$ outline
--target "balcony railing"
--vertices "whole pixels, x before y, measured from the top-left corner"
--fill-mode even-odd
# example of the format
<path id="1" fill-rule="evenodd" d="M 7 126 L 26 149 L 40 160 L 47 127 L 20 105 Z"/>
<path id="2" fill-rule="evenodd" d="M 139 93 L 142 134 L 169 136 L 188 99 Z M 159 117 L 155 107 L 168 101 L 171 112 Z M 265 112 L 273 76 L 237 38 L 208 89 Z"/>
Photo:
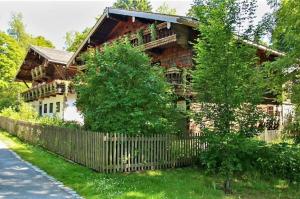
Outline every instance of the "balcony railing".
<path id="1" fill-rule="evenodd" d="M 67 81 L 59 81 L 57 80 L 50 83 L 37 85 L 38 86 L 33 87 L 29 90 L 21 94 L 25 102 L 37 100 L 41 98 L 44 98 L 57 95 L 62 95 L 68 93 L 69 87 L 69 82 Z"/>
<path id="2" fill-rule="evenodd" d="M 154 48 L 165 45 L 171 43 L 173 43 L 177 41 L 177 36 L 175 32 L 172 28 L 168 28 L 168 27 L 167 23 L 159 23 L 152 31 L 150 27 L 144 28 L 141 29 L 132 34 L 128 34 L 121 37 L 122 38 L 129 38 L 130 41 L 133 46 L 143 46 L 143 49 L 146 50 Z M 117 38 L 106 42 L 100 46 L 99 47 L 100 51 L 102 49 L 105 44 L 109 44 L 115 41 L 120 39 L 121 38 Z M 142 33 L 142 38 L 138 35 Z"/>
<path id="3" fill-rule="evenodd" d="M 38 66 L 32 69 L 31 71 L 32 79 L 36 81 L 37 80 L 45 79 L 47 74 L 46 75 L 46 70 L 45 66 L 39 65 L 41 66 Z"/>

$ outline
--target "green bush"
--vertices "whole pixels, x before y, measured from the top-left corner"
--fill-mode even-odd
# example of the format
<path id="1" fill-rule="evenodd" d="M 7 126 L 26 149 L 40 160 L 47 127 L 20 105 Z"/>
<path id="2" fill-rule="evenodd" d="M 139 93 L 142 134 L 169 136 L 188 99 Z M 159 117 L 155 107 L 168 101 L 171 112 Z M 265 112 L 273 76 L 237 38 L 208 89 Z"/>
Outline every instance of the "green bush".
<path id="1" fill-rule="evenodd" d="M 209 132 L 204 134 L 203 141 L 208 143 L 208 148 L 199 155 L 199 165 L 208 172 L 222 175 L 227 178 L 229 178 L 234 175 L 244 174 L 243 173 L 256 171 L 266 176 L 273 176 L 300 182 L 300 146 L 287 144 L 288 143 L 272 144 L 268 144 L 264 142 L 250 138 L 245 137 L 238 134 L 228 134 L 222 136 Z"/>
<path id="2" fill-rule="evenodd" d="M 254 160 L 258 158 L 258 149 L 264 145 L 262 141 L 254 140 L 243 136 L 238 134 L 226 134 L 221 136 L 217 134 L 210 132 L 206 132 L 202 139 L 203 142 L 208 143 L 208 147 L 200 154 L 199 161 L 200 166 L 207 170 L 208 172 L 213 173 L 218 173 L 228 176 L 252 170 L 255 168 Z"/>
<path id="3" fill-rule="evenodd" d="M 157 134 L 174 132 L 174 128 L 177 114 L 171 93 L 171 88 L 165 79 L 163 71 L 158 67 L 151 65 L 151 60 L 146 54 L 139 49 L 131 46 L 131 44 L 125 41 L 120 41 L 104 47 L 103 53 L 92 51 L 86 55 L 85 59 L 87 67 L 87 71 L 77 79 L 75 86 L 77 94 L 77 105 L 80 109 L 84 117 L 86 128 L 94 131 L 114 133 L 123 133 L 132 135 L 137 134 Z"/>
<path id="4" fill-rule="evenodd" d="M 283 131 L 282 131 L 285 138 L 291 139 L 293 140 L 295 144 L 300 144 L 300 121 L 298 116 L 293 120 L 292 116 L 290 116 L 287 122 L 284 127 Z"/>
<path id="5" fill-rule="evenodd" d="M 300 145 L 293 145 L 285 143 L 281 143 L 279 144 L 265 145 L 259 152 L 259 156 L 255 163 L 257 168 L 262 174 L 269 175 L 274 175 L 274 176 L 290 180 L 291 181 L 295 181 L 300 182 Z"/>
<path id="6" fill-rule="evenodd" d="M 14 107 L 10 107 L 2 109 L 2 110 L 0 113 L 3 116 L 18 120 L 28 121 L 33 122 L 37 120 L 38 116 L 38 113 L 28 104 L 23 102 L 18 105 L 19 106 Z"/>
<path id="7" fill-rule="evenodd" d="M 49 117 L 47 116 L 43 117 L 39 117 L 38 114 L 33 107 L 29 104 L 22 102 L 18 105 L 19 106 L 4 108 L 0 113 L 0 115 L 6 117 L 17 120 L 28 121 L 28 122 L 37 123 L 42 125 L 55 126 L 71 128 L 80 128 L 80 125 L 75 122 L 69 121 L 64 121 L 61 119 L 57 117 Z"/>

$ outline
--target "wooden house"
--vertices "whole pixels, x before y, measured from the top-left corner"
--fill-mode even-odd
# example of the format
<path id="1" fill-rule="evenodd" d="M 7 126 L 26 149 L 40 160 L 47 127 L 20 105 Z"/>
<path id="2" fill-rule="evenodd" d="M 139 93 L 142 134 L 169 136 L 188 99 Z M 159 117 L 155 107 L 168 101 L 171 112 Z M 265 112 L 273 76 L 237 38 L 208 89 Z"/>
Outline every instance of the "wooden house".
<path id="1" fill-rule="evenodd" d="M 106 8 L 104 12 L 92 29 L 84 41 L 67 63 L 67 67 L 76 67 L 82 70 L 85 68 L 84 63 L 79 56 L 90 48 L 96 48 L 101 49 L 103 45 L 114 41 L 125 36 L 128 37 L 133 46 L 142 46 L 144 50 L 152 59 L 152 63 L 158 63 L 166 69 L 166 78 L 174 87 L 177 94 L 179 96 L 177 105 L 184 109 L 196 109 L 196 104 L 192 103 L 193 99 L 193 93 L 189 86 L 191 78 L 188 71 L 193 70 L 193 49 L 192 44 L 200 33 L 196 30 L 199 22 L 194 18 L 153 13 L 133 11 L 111 8 Z M 286 117 L 292 112 L 293 106 L 288 100 L 280 105 L 274 98 L 274 96 L 266 94 L 265 101 L 260 107 L 270 114 L 278 118 L 278 125 L 270 128 L 277 128 L 284 122 Z M 283 53 L 270 49 L 262 45 L 259 45 L 249 41 L 243 41 L 247 44 L 257 48 L 257 54 L 260 58 L 260 63 L 269 60 L 273 60 L 279 56 L 284 56 Z M 190 129 L 193 129 L 193 122 L 186 122 Z"/>
<path id="2" fill-rule="evenodd" d="M 30 46 L 26 56 L 16 76 L 15 80 L 24 82 L 27 86 L 28 90 L 21 94 L 25 102 L 30 103 L 36 110 L 40 116 L 56 116 L 62 119 L 71 121 L 72 120 L 83 122 L 83 120 L 75 105 L 76 97 L 74 89 L 70 80 L 76 75 L 77 69 L 73 67 L 66 67 L 67 63 L 74 53 L 48 48 L 35 46 Z"/>

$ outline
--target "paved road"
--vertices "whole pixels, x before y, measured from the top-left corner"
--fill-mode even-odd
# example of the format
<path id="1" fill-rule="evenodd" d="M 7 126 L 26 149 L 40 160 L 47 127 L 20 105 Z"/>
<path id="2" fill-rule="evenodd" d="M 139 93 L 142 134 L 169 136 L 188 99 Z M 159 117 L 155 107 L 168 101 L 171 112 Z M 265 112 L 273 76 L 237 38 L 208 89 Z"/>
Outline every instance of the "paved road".
<path id="1" fill-rule="evenodd" d="M 0 199 L 50 199 L 79 198 L 77 194 L 69 189 L 64 187 L 59 183 L 52 179 L 43 172 L 26 162 L 22 160 L 14 153 L 7 148 L 4 143 L 0 141 Z"/>

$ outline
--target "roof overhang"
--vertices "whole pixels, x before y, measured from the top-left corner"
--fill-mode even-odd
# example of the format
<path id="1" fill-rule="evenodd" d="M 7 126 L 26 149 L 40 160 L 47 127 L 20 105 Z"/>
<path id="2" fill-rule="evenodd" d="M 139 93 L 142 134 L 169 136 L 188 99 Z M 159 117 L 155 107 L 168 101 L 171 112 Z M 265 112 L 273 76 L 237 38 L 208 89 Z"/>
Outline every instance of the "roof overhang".
<path id="1" fill-rule="evenodd" d="M 28 67 L 26 66 L 26 62 L 32 52 L 40 57 L 44 58 L 47 62 L 49 62 L 62 65 L 66 65 L 67 63 L 67 61 L 65 61 L 57 60 L 53 59 L 39 49 L 40 48 L 32 45 L 31 45 L 28 50 L 26 55 L 23 61 L 21 66 L 18 71 L 16 76 L 15 77 L 14 81 L 32 81 L 31 76 L 30 78 L 28 74 L 33 67 Z M 27 75 L 23 75 L 26 74 L 27 72 Z M 37 62 L 38 64 L 38 61 Z"/>
<path id="2" fill-rule="evenodd" d="M 112 8 L 106 8 L 101 16 L 91 30 L 85 39 L 70 59 L 67 64 L 67 68 L 68 67 L 73 63 L 74 63 L 75 59 L 79 54 L 84 47 L 90 42 L 91 37 L 100 27 L 103 23 L 105 19 L 110 17 L 110 15 L 128 16 L 131 17 L 146 19 L 150 20 L 167 22 L 172 23 L 184 25 L 193 28 L 197 28 L 199 25 L 199 21 L 196 19 L 189 17 L 170 15 L 160 14 L 158 13 L 144 12 L 127 10 Z M 259 49 L 263 51 L 268 52 L 277 56 L 285 56 L 285 53 L 280 52 L 267 47 L 248 40 L 243 40 L 243 42 Z"/>
<path id="3" fill-rule="evenodd" d="M 166 22 L 185 25 L 194 28 L 198 27 L 198 22 L 197 20 L 193 18 L 180 16 L 172 15 L 168 15 L 156 13 L 146 12 L 135 11 L 119 9 L 111 8 L 106 8 L 101 16 L 93 27 L 90 31 L 85 39 L 81 44 L 77 50 L 75 52 L 67 64 L 67 67 L 71 65 L 80 52 L 90 40 L 91 37 L 102 24 L 103 24 L 104 20 L 110 17 L 110 15 L 116 15 L 121 16 L 132 17 L 149 20 Z"/>

